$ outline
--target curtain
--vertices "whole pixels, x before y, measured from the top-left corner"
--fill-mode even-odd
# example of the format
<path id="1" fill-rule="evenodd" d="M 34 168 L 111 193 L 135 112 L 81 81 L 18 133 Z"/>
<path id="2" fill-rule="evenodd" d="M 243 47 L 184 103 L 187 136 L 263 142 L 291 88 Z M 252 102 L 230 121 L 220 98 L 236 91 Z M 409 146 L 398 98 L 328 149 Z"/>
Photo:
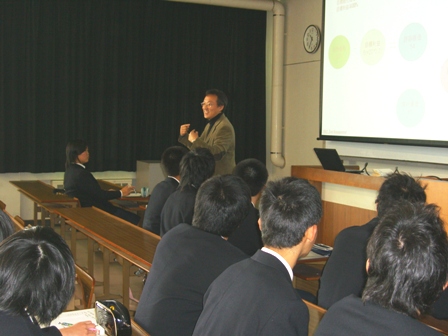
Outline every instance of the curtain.
<path id="1" fill-rule="evenodd" d="M 118 170 L 135 171 L 137 160 L 159 160 L 164 149 L 177 143 L 180 124 L 188 123 L 201 132 L 205 125 L 200 104 L 207 89 L 216 88 L 223 90 L 230 98 L 226 114 L 233 124 L 236 132 L 236 161 L 251 157 L 265 161 L 266 132 L 265 77 L 266 12 L 160 1 L 124 0 L 12 0 L 0 2 L 0 172 L 52 172 L 64 170 L 65 146 L 70 139 L 82 138 L 89 143 L 90 158 L 89 169 L 93 171 Z"/>

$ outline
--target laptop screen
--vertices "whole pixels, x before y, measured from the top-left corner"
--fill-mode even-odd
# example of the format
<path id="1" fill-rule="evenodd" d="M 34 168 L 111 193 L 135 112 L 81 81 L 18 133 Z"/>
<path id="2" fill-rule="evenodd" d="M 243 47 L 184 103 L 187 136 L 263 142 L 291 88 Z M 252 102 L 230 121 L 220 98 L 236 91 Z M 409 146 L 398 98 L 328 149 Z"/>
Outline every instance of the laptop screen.
<path id="1" fill-rule="evenodd" d="M 318 148 L 314 148 L 314 150 L 322 166 L 325 170 L 328 170 L 344 172 L 345 168 L 336 150 L 337 149 Z"/>

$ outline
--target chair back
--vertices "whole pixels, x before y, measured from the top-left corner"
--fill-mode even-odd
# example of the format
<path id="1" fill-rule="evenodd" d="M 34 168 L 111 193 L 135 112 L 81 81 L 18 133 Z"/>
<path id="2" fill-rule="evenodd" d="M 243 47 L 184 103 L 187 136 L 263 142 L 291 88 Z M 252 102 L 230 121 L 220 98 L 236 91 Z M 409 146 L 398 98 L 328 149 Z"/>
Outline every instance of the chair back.
<path id="1" fill-rule="evenodd" d="M 74 293 L 75 299 L 75 308 L 83 309 L 94 308 L 94 295 L 95 279 L 86 271 L 81 267 L 75 263 L 76 278 L 75 295 Z M 79 304 L 77 303 L 79 299 Z"/>
<path id="2" fill-rule="evenodd" d="M 308 331 L 308 335 L 310 336 L 314 335 L 318 325 L 326 312 L 326 309 L 325 309 L 305 300 L 303 300 L 305 304 L 306 304 L 309 311 L 309 316 L 310 316 L 309 320 Z"/>
<path id="3" fill-rule="evenodd" d="M 15 230 L 16 232 L 24 229 L 26 225 L 23 219 L 18 215 L 16 215 L 12 220 L 14 224 Z"/>
<path id="4" fill-rule="evenodd" d="M 6 206 L 6 204 L 2 201 L 0 199 L 0 208 L 1 210 L 5 210 Z"/>

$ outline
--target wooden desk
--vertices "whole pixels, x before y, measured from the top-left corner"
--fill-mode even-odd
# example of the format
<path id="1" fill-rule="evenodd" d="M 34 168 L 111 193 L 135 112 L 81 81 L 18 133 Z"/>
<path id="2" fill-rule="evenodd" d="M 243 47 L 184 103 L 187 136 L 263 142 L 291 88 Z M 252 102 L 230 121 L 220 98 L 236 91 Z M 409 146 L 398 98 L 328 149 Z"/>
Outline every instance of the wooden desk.
<path id="1" fill-rule="evenodd" d="M 42 225 L 46 224 L 45 223 L 45 216 L 42 210 L 42 206 L 52 207 L 54 205 L 63 205 L 69 207 L 75 207 L 79 205 L 77 200 L 73 198 L 63 194 L 54 194 L 54 187 L 41 181 L 35 180 L 28 180 L 26 181 L 10 181 L 10 183 L 17 187 L 20 192 L 29 198 L 34 202 L 34 225 L 37 225 L 38 212 L 41 212 L 41 217 Z"/>
<path id="2" fill-rule="evenodd" d="M 323 217 L 319 226 L 317 241 L 332 246 L 334 245 L 334 239 L 341 230 L 349 226 L 362 225 L 366 223 L 377 215 L 376 211 L 325 201 L 323 201 Z M 322 184 L 326 183 L 378 191 L 384 181 L 384 177 L 379 177 L 324 170 L 321 168 L 306 166 L 291 166 L 291 173 L 292 176 L 308 180 L 312 184 L 322 193 Z M 448 182 L 428 179 L 421 179 L 422 185 L 426 185 L 427 202 L 437 204 L 440 208 L 440 216 L 445 222 L 445 229 L 448 229 Z"/>
<path id="3" fill-rule="evenodd" d="M 105 247 L 103 259 L 104 285 L 104 296 L 110 295 L 109 288 L 109 250 L 123 258 L 123 302 L 126 307 L 129 307 L 129 273 L 130 263 L 148 272 L 151 266 L 157 245 L 160 240 L 160 237 L 148 231 L 127 222 L 97 208 L 93 207 L 91 208 L 70 208 L 54 209 L 55 212 L 67 220 L 66 223 L 72 226 L 73 230 L 71 236 L 71 247 L 74 254 L 76 254 L 76 229 L 88 237 L 88 269 L 90 274 L 93 274 L 94 241 Z"/>

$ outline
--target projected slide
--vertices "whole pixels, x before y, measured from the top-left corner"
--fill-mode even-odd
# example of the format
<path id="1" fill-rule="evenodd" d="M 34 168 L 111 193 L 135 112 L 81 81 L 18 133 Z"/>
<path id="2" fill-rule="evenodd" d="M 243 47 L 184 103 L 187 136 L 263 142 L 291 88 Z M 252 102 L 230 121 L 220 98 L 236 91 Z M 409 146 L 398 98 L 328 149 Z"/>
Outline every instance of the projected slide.
<path id="1" fill-rule="evenodd" d="M 448 0 L 325 0 L 324 29 L 321 116 L 321 138 L 335 140 L 339 137 L 374 138 L 381 142 L 381 139 L 402 139 L 443 142 L 448 140 L 448 45 L 446 41 L 448 4 Z"/>

